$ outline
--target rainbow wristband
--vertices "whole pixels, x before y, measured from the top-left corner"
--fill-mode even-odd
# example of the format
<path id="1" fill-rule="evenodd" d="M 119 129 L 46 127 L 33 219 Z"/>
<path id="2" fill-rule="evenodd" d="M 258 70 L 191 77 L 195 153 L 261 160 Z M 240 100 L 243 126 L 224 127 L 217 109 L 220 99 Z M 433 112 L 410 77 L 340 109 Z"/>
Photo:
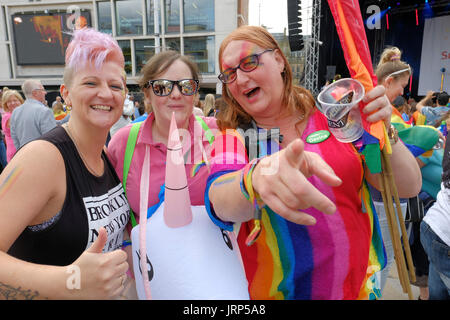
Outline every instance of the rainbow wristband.
<path id="1" fill-rule="evenodd" d="M 242 169 L 241 174 L 240 185 L 241 191 L 245 198 L 251 202 L 255 207 L 255 209 L 260 209 L 260 207 L 255 206 L 255 200 L 259 200 L 256 202 L 262 202 L 261 199 L 258 194 L 254 191 L 252 181 L 252 174 L 254 169 L 261 159 L 262 158 L 255 158 L 244 166 L 243 171 Z"/>
<path id="2" fill-rule="evenodd" d="M 255 191 L 253 187 L 252 178 L 252 174 L 254 169 L 261 159 L 262 158 L 256 158 L 251 161 L 245 166 L 241 172 L 241 176 L 240 183 L 241 191 L 245 198 L 251 202 L 254 208 L 254 217 L 253 222 L 254 226 L 252 230 L 245 241 L 247 246 L 251 246 L 256 240 L 259 236 L 261 232 L 261 222 L 262 212 L 264 205 L 263 201 L 260 197 Z"/>

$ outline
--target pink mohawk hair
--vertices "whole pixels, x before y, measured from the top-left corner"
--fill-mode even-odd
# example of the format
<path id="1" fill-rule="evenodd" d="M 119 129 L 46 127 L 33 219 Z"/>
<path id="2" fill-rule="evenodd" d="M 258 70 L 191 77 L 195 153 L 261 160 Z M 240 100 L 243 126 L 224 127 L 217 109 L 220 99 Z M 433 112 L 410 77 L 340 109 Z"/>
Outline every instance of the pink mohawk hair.
<path id="1" fill-rule="evenodd" d="M 123 67 L 125 63 L 123 53 L 116 40 L 111 35 L 99 32 L 91 28 L 84 28 L 74 31 L 73 37 L 67 48 L 65 58 L 66 67 L 76 69 L 84 67 L 88 62 L 92 62 L 96 68 L 100 68 L 107 58 L 118 63 Z"/>

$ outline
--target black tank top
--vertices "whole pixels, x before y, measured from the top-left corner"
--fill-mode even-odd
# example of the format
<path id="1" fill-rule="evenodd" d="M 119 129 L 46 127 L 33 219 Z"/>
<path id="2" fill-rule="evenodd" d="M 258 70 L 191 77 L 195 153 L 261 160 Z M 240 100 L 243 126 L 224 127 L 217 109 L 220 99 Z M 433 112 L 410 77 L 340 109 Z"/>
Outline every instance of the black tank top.
<path id="1" fill-rule="evenodd" d="M 112 251 L 121 247 L 123 240 L 123 231 L 129 219 L 129 205 L 119 179 L 115 171 L 104 152 L 101 153 L 105 164 L 104 175 L 97 177 L 89 172 L 82 160 L 74 144 L 63 127 L 58 126 L 38 139 L 48 141 L 55 145 L 62 155 L 65 163 L 67 190 L 62 210 L 50 220 L 39 226 L 44 227 L 30 226 L 26 228 L 13 244 L 8 252 L 11 255 L 26 261 L 41 264 L 64 266 L 72 263 L 96 240 L 99 227 L 105 227 L 108 234 L 108 240 L 103 250 L 105 252 Z"/>

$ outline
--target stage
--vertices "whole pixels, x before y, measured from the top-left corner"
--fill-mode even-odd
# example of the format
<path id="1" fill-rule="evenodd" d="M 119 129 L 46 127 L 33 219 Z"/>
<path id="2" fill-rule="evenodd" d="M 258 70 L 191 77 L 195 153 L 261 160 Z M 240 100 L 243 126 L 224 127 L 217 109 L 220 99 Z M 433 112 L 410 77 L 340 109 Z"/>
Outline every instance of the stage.
<path id="1" fill-rule="evenodd" d="M 405 96 L 417 98 L 424 95 L 428 90 L 439 91 L 441 87 L 441 78 L 444 73 L 443 91 L 450 91 L 450 44 L 450 17 L 450 2 L 441 0 L 430 1 L 404 0 L 394 1 L 362 0 L 359 1 L 364 22 L 373 64 L 375 68 L 385 47 L 396 46 L 402 50 L 402 60 L 408 63 L 413 71 L 412 84 L 405 88 Z M 319 72 L 318 85 L 320 89 L 334 74 L 341 74 L 344 78 L 349 76 L 347 68 L 331 13 L 326 0 L 322 0 L 320 34 L 320 40 L 322 44 L 319 51 Z M 421 66 L 424 70 L 421 76 Z M 419 89 L 419 78 L 421 82 Z M 436 32 L 441 32 L 438 36 Z M 424 43 L 424 33 L 426 37 Z"/>

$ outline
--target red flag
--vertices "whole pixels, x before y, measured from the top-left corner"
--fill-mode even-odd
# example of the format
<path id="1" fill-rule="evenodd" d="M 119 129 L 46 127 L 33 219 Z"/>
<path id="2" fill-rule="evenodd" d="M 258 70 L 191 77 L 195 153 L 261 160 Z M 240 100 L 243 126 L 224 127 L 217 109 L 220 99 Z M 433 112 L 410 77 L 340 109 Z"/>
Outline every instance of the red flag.
<path id="1" fill-rule="evenodd" d="M 377 79 L 374 73 L 367 39 L 360 9 L 359 2 L 354 0 L 328 0 L 331 11 L 335 21 L 336 27 L 340 40 L 347 66 L 350 72 L 351 77 L 361 82 L 368 93 L 377 83 Z M 373 136 L 377 138 L 380 142 L 380 149 L 384 147 L 385 129 L 384 124 L 381 120 L 375 123 L 368 123 L 366 119 L 368 115 L 361 113 L 364 128 Z M 359 108 L 363 107 L 362 103 Z"/>

